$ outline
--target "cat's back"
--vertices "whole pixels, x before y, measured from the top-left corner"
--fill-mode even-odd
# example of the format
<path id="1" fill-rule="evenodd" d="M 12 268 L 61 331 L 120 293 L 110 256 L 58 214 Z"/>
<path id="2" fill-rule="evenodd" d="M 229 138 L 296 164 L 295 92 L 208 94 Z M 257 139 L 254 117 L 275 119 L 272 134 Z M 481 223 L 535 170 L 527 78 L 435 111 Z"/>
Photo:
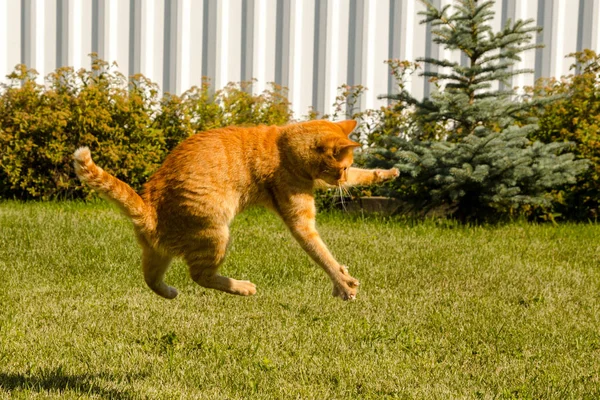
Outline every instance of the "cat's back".
<path id="1" fill-rule="evenodd" d="M 167 168 L 177 167 L 181 172 L 190 169 L 196 172 L 200 170 L 218 172 L 222 174 L 231 173 L 235 176 L 244 171 L 254 169 L 256 161 L 265 166 L 277 156 L 277 144 L 278 128 L 274 126 L 259 126 L 257 127 L 230 127 L 210 130 L 198 133 L 185 140 L 169 154 L 163 165 Z"/>
<path id="2" fill-rule="evenodd" d="M 258 190 L 256 186 L 269 177 L 277 167 L 278 161 L 277 141 L 278 135 L 278 128 L 274 126 L 261 126 L 257 127 L 229 127 L 200 132 L 188 138 L 178 145 L 167 157 L 161 166 L 144 187 L 147 200 L 156 200 L 161 197 L 178 195 L 188 197 L 208 196 L 218 198 L 252 195 L 251 191 Z"/>

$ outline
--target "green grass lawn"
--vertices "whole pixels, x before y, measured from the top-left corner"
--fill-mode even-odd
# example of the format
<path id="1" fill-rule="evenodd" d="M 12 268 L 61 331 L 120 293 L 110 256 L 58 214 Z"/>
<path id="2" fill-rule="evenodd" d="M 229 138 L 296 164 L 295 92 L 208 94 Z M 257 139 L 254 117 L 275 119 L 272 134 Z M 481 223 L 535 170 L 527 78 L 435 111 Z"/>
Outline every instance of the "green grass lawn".
<path id="1" fill-rule="evenodd" d="M 185 265 L 177 260 L 168 272 L 166 281 L 179 289 L 179 297 L 169 302 L 147 289 L 140 272 L 140 253 L 128 221 L 109 205 L 72 203 L 21 204 L 0 202 L 0 398 L 236 399 L 455 398 L 600 398 L 600 227 L 596 225 L 538 225 L 514 224 L 496 227 L 466 227 L 331 215 L 320 215 L 318 224 L 321 235 L 339 261 L 350 266 L 350 273 L 362 281 L 357 302 L 343 302 L 331 296 L 331 285 L 325 274 L 310 261 L 277 218 L 258 209 L 239 216 L 232 228 L 233 241 L 222 273 L 235 278 L 252 280 L 259 288 L 256 296 L 243 298 L 201 288 L 189 279 Z"/>

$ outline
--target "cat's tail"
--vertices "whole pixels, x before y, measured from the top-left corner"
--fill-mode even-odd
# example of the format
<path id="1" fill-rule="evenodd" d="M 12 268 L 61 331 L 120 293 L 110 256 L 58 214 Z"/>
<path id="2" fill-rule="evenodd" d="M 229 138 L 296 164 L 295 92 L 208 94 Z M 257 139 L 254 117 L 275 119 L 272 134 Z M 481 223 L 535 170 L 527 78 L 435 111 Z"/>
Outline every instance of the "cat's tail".
<path id="1" fill-rule="evenodd" d="M 92 159 L 90 151 L 88 147 L 80 147 L 73 153 L 75 171 L 80 180 L 109 200 L 116 204 L 132 221 L 135 226 L 144 230 L 151 230 L 154 224 L 154 219 L 150 208 L 136 192 L 127 184 L 108 173 L 96 165 Z"/>

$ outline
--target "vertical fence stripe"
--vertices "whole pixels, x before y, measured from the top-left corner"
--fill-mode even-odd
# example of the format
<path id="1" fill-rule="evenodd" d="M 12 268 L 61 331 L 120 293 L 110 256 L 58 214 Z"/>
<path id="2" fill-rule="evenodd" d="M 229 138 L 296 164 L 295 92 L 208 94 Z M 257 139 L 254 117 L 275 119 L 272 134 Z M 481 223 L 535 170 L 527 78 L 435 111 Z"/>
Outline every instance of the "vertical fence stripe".
<path id="1" fill-rule="evenodd" d="M 172 40 L 172 19 L 171 17 L 174 10 L 172 6 L 173 0 L 164 0 L 164 29 L 163 52 L 164 56 L 163 61 L 163 70 L 162 87 L 165 92 L 173 92 L 173 87 L 171 86 L 170 75 L 174 50 Z"/>
<path id="2" fill-rule="evenodd" d="M 105 40 L 107 45 L 105 48 L 105 54 L 109 61 L 114 61 L 118 60 L 118 36 L 119 32 L 118 13 L 118 0 L 107 0 L 107 11 L 108 21 L 104 20 L 108 27 L 105 31 L 106 36 Z"/>
<path id="3" fill-rule="evenodd" d="M 434 53 L 434 57 L 440 57 L 440 58 L 451 61 L 454 61 L 454 56 L 460 53 L 451 51 L 453 50 L 443 48 L 437 45 L 437 56 Z M 440 0 L 439 8 L 443 8 L 452 3 L 453 0 Z M 439 72 L 444 73 L 450 73 L 451 69 L 448 67 L 443 67 L 440 69 L 438 68 Z M 458 61 L 460 61 L 460 56 L 458 56 Z"/>
<path id="4" fill-rule="evenodd" d="M 154 77 L 154 42 L 153 37 L 154 31 L 155 9 L 155 1 L 147 1 L 143 3 L 142 12 L 144 16 L 144 19 L 142 23 L 142 28 L 143 34 L 141 39 L 142 43 L 142 49 L 143 68 L 139 71 L 150 77 Z"/>
<path id="5" fill-rule="evenodd" d="M 37 43 L 41 49 L 44 55 L 44 63 L 41 68 L 46 74 L 50 73 L 57 68 L 56 59 L 56 49 L 57 45 L 55 31 L 56 33 L 56 26 L 57 0 L 40 0 L 40 2 L 44 4 L 44 15 L 39 17 L 43 18 L 44 31 L 39 33 L 43 39 Z M 35 67 L 41 66 L 36 63 Z"/>
<path id="6" fill-rule="evenodd" d="M 502 11 L 500 25 L 503 30 L 509 20 L 512 24 L 514 24 L 515 20 L 516 11 L 516 7 L 515 0 L 502 0 Z M 499 86 L 500 90 L 505 90 L 510 89 L 513 85 L 513 79 L 511 78 L 506 84 L 501 82 Z M 463 53 L 463 57 L 467 57 Z M 510 70 L 512 71 L 513 69 L 511 66 Z"/>
<path id="7" fill-rule="evenodd" d="M 8 26 L 7 22 L 8 16 L 8 6 L 6 2 L 0 2 L 0 43 L 8 44 L 7 36 L 8 30 Z M 8 73 L 7 56 L 8 49 L 8 45 L 0 46 L 0 82 L 4 82 L 5 78 Z"/>
<path id="8" fill-rule="evenodd" d="M 535 77 L 536 79 L 543 76 L 550 76 L 552 65 L 552 58 L 553 52 L 552 41 L 554 28 L 553 24 L 554 20 L 554 6 L 555 0 L 538 0 L 538 13 L 537 24 L 544 27 L 542 34 L 538 36 L 538 44 L 543 44 L 544 47 L 536 50 L 535 73 Z"/>
<path id="9" fill-rule="evenodd" d="M 72 65 L 76 70 L 82 67 L 83 63 L 82 62 L 82 19 L 83 15 L 82 10 L 82 1 L 71 1 L 69 11 L 69 30 L 73 32 L 69 41 L 69 65 Z"/>
<path id="10" fill-rule="evenodd" d="M 592 48 L 598 53 L 600 53 L 600 0 L 594 0 L 593 7 L 594 22 L 596 35 L 595 36 L 595 43 L 592 44 Z"/>
<path id="11" fill-rule="evenodd" d="M 589 0 L 579 0 L 578 26 L 579 28 L 577 31 L 577 50 L 581 51 L 592 47 L 592 43 L 593 11 L 593 3 L 590 3 Z"/>
<path id="12" fill-rule="evenodd" d="M 105 40 L 106 9 L 105 0 L 93 0 L 92 5 L 92 51 L 96 53 L 100 59 L 106 59 Z"/>
<path id="13" fill-rule="evenodd" d="M 564 54 L 565 42 L 565 32 L 566 0 L 554 0 L 558 3 L 554 5 L 557 9 L 555 17 L 553 20 L 553 26 L 555 26 L 556 35 L 553 37 L 552 42 L 556 43 L 553 47 L 553 55 Z M 554 66 L 553 73 L 559 76 L 563 68 L 563 63 L 564 57 L 552 57 L 555 61 Z"/>
<path id="14" fill-rule="evenodd" d="M 525 2 L 520 2 L 517 4 L 515 4 L 515 19 L 525 20 L 527 15 L 527 6 Z M 513 82 L 513 87 L 515 86 L 519 88 L 519 92 L 522 92 L 522 89 L 525 85 L 525 74 L 521 74 L 514 77 Z M 526 66 L 526 62 L 525 57 L 521 57 L 521 60 L 516 63 L 516 69 L 524 69 Z"/>
<path id="15" fill-rule="evenodd" d="M 349 30 L 348 59 L 348 76 L 347 80 L 348 84 L 353 85 L 361 83 L 362 70 L 363 48 L 364 18 L 363 20 L 364 0 L 350 0 L 350 5 L 349 22 L 348 26 Z"/>
<path id="16" fill-rule="evenodd" d="M 312 95 L 312 107 L 318 110 L 325 110 L 324 97 L 324 91 L 319 89 L 325 86 L 326 72 L 327 38 L 327 0 L 315 0 L 315 30 L 313 50 L 314 55 L 313 62 L 313 74 L 314 74 Z"/>
<path id="17" fill-rule="evenodd" d="M 367 33 L 364 44 L 366 53 L 366 57 L 364 57 L 362 61 L 364 66 L 364 78 L 360 81 L 365 81 L 364 85 L 372 90 L 366 92 L 365 95 L 366 96 L 364 106 L 369 109 L 374 107 L 374 101 L 375 75 L 373 63 L 377 41 L 375 27 L 376 29 L 376 0 L 367 0 Z"/>
<path id="18" fill-rule="evenodd" d="M 141 70 L 141 22 L 142 18 L 141 7 L 141 0 L 130 0 L 129 31 L 129 75 L 133 75 Z"/>
<path id="19" fill-rule="evenodd" d="M 176 93 L 177 84 L 176 75 L 178 60 L 178 31 L 177 27 L 178 11 L 178 0 L 165 0 L 164 25 L 164 41 L 163 76 L 163 91 L 171 93 Z"/>
<path id="20" fill-rule="evenodd" d="M 389 9 L 389 16 L 388 59 L 399 59 L 402 57 L 401 48 L 403 41 L 401 40 L 402 36 L 402 25 L 404 18 L 404 14 L 402 11 L 402 2 L 399 0 L 390 0 Z M 397 93 L 398 91 L 393 75 L 388 73 L 388 93 Z"/>
<path id="21" fill-rule="evenodd" d="M 415 0 L 406 0 L 406 14 L 405 12 L 406 30 L 402 32 L 404 32 L 407 36 L 413 32 L 414 32 L 415 22 L 417 22 L 418 18 L 416 14 Z M 405 50 L 404 54 L 402 58 L 406 60 L 414 61 L 413 44 L 413 40 L 407 40 L 405 46 Z"/>
<path id="22" fill-rule="evenodd" d="M 273 82 L 275 78 L 275 69 L 277 56 L 275 51 L 276 43 L 275 36 L 276 38 L 276 25 L 274 22 L 276 18 L 276 14 L 277 0 L 265 0 L 265 22 L 266 20 L 265 29 L 265 42 L 264 46 L 265 52 L 265 69 L 263 78 L 258 80 L 264 83 L 263 89 L 267 87 L 269 83 Z"/>
<path id="23" fill-rule="evenodd" d="M 276 36 L 276 50 L 275 81 L 276 83 L 285 87 L 289 86 L 289 80 L 290 36 L 290 2 L 287 0 L 277 0 Z"/>
<path id="24" fill-rule="evenodd" d="M 34 24 L 32 24 L 33 8 L 32 0 L 21 0 L 21 63 L 29 66 L 33 64 L 33 44 L 32 31 L 34 28 Z"/>
<path id="25" fill-rule="evenodd" d="M 350 0 L 349 23 L 348 77 L 346 82 L 350 85 L 356 85 L 364 83 L 362 80 L 363 72 L 364 45 L 365 27 L 364 15 L 365 5 L 365 0 Z M 349 106 L 346 111 L 347 115 L 351 115 L 354 110 Z M 361 107 L 361 98 L 356 106 Z"/>
<path id="26" fill-rule="evenodd" d="M 1 2 L 6 4 L 6 9 L 7 15 L 5 28 L 6 30 L 6 41 L 8 44 L 6 47 L 6 52 L 7 72 L 12 73 L 16 65 L 22 63 L 21 46 L 21 12 L 20 10 L 21 4 L 20 0 L 7 0 L 4 2 L 0 1 Z"/>
<path id="27" fill-rule="evenodd" d="M 225 86 L 230 81 L 229 72 L 229 53 L 230 39 L 228 23 L 229 21 L 229 9 L 230 7 L 229 0 L 220 0 L 220 9 L 219 28 L 220 39 L 218 42 L 219 63 L 222 67 L 217 69 L 215 84 L 220 87 Z"/>
<path id="28" fill-rule="evenodd" d="M 268 22 L 266 19 L 266 0 L 255 0 L 255 12 L 256 24 L 254 27 L 254 47 L 255 56 L 253 59 L 254 64 L 253 67 L 253 78 L 258 79 L 254 87 L 254 93 L 261 93 L 265 86 L 264 78 L 265 80 L 266 60 L 266 31 Z"/>
<path id="29" fill-rule="evenodd" d="M 57 0 L 56 29 L 56 41 L 57 45 L 56 50 L 56 62 L 57 66 L 64 66 L 68 65 L 68 42 L 69 34 L 68 11 L 68 0 Z"/>
<path id="30" fill-rule="evenodd" d="M 400 0 L 389 0 L 389 20 L 388 22 L 389 26 L 388 49 L 388 57 L 391 59 L 398 59 L 402 56 L 400 54 L 401 46 L 401 29 L 403 13 L 402 12 L 402 5 Z"/>
<path id="31" fill-rule="evenodd" d="M 203 27 L 202 23 L 204 19 L 203 14 L 203 3 L 194 0 L 190 0 L 190 14 L 188 20 L 190 25 L 189 28 L 189 46 L 181 50 L 189 53 L 189 68 L 190 80 L 189 85 L 184 87 L 182 83 L 182 90 L 187 90 L 191 84 L 191 86 L 200 86 L 202 82 L 202 62 L 204 55 L 202 49 L 202 37 Z"/>
<path id="32" fill-rule="evenodd" d="M 433 38 L 431 22 L 426 25 L 426 39 L 425 54 L 425 58 L 436 58 L 439 53 L 439 45 L 433 42 Z M 429 93 L 431 90 L 431 84 L 428 78 L 424 78 L 424 93 Z M 429 72 L 435 71 L 438 69 L 434 66 L 426 64 L 424 67 L 424 71 Z M 433 0 L 432 3 L 434 6 L 439 8 L 442 0 Z"/>
<path id="33" fill-rule="evenodd" d="M 502 5 L 501 24 L 501 28 L 505 28 L 504 27 L 509 19 L 510 20 L 514 23 L 515 21 L 515 17 L 516 7 L 515 0 L 502 0 Z"/>
<path id="34" fill-rule="evenodd" d="M 181 0 L 181 10 L 179 23 L 181 28 L 180 31 L 181 36 L 180 47 L 180 53 L 181 59 L 180 68 L 178 72 L 179 76 L 180 76 L 179 85 L 177 92 L 182 93 L 190 87 L 191 75 L 190 71 L 191 57 L 190 47 L 191 37 L 191 0 Z"/>
<path id="35" fill-rule="evenodd" d="M 35 30 L 34 34 L 35 40 L 35 48 L 34 52 L 36 69 L 39 74 L 37 80 L 41 85 L 44 81 L 44 76 L 46 75 L 45 66 L 45 48 L 43 45 L 44 41 L 45 21 L 45 4 L 44 0 L 35 0 Z"/>
<path id="36" fill-rule="evenodd" d="M 255 7 L 254 0 L 242 0 L 242 12 L 241 43 L 241 80 L 248 81 L 253 78 L 254 30 L 254 11 Z"/>
<path id="37" fill-rule="evenodd" d="M 330 5 L 328 8 L 327 17 L 330 22 L 328 28 L 328 35 L 330 43 L 330 50 L 326 52 L 327 63 L 326 74 L 326 81 L 324 89 L 325 100 L 324 109 L 318 110 L 331 115 L 334 111 L 333 106 L 337 92 L 337 88 L 340 83 L 339 73 L 340 71 L 340 31 L 341 33 L 340 24 L 341 20 L 340 13 L 340 0 L 331 0 Z"/>
<path id="38" fill-rule="evenodd" d="M 470 62 L 470 60 L 468 56 L 464 53 L 461 53 L 461 66 L 469 66 Z"/>
<path id="39" fill-rule="evenodd" d="M 301 53 L 303 45 L 302 34 L 303 6 L 300 0 L 295 0 L 294 25 L 294 36 L 293 55 L 294 59 L 293 63 L 294 67 L 293 80 L 293 84 L 291 88 L 292 96 L 292 104 L 296 105 L 300 104 L 302 89 L 301 85 L 302 61 Z"/>
<path id="40" fill-rule="evenodd" d="M 105 61 L 112 62 L 116 60 L 116 53 L 114 49 L 114 44 L 116 40 L 117 27 L 113 11 L 115 8 L 115 0 L 101 0 L 102 18 L 99 22 L 100 26 L 100 31 L 101 36 L 100 39 L 102 43 L 102 57 Z"/>
<path id="41" fill-rule="evenodd" d="M 418 17 L 416 14 L 416 7 L 415 0 L 405 0 L 405 4 L 403 4 L 403 8 L 405 17 L 403 19 L 405 22 L 405 29 L 402 30 L 403 34 L 407 37 L 410 35 L 414 35 L 415 28 L 415 24 L 419 22 Z M 405 60 L 414 61 L 414 40 L 407 40 L 401 53 L 401 59 Z M 406 83 L 408 90 L 412 91 L 413 85 L 413 76 L 409 76 Z"/>
<path id="42" fill-rule="evenodd" d="M 202 75 L 214 79 L 216 74 L 216 49 L 217 35 L 216 28 L 217 16 L 216 1 L 212 0 L 204 0 L 203 21 L 203 44 Z M 214 80 L 211 86 L 211 90 L 214 91 Z"/>

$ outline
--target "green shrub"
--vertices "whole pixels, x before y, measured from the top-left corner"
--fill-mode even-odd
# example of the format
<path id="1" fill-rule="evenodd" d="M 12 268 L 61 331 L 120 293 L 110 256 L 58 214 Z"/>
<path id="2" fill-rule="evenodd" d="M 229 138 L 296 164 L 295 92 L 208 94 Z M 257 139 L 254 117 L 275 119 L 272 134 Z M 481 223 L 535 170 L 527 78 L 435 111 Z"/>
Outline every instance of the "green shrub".
<path id="1" fill-rule="evenodd" d="M 209 83 L 205 80 L 200 87 L 193 87 L 181 96 L 166 94 L 160 98 L 157 85 L 140 74 L 128 79 L 107 63 L 92 55 L 91 69 L 75 71 L 71 68 L 60 68 L 46 77 L 46 85 L 36 84 L 36 71 L 19 64 L 9 78 L 9 82 L 0 89 L 0 198 L 33 199 L 68 198 L 85 197 L 90 193 L 75 177 L 71 164 L 73 151 L 80 146 L 90 146 L 97 164 L 138 190 L 161 163 L 166 155 L 180 142 L 196 132 L 231 125 L 285 124 L 291 119 L 292 113 L 285 89 L 273 84 L 260 95 L 251 94 L 253 82 L 231 83 L 211 96 Z"/>
<path id="2" fill-rule="evenodd" d="M 209 79 L 203 79 L 201 86 L 194 86 L 180 96 L 166 93 L 160 101 L 160 110 L 154 118 L 154 128 L 163 132 L 167 153 L 183 140 L 197 132 L 229 126 L 284 125 L 292 120 L 291 105 L 287 99 L 287 89 L 273 83 L 269 83 L 269 88 L 258 95 L 252 95 L 252 87 L 256 81 L 247 81 L 236 83 L 231 83 L 211 96 Z"/>
<path id="3" fill-rule="evenodd" d="M 152 113 L 157 104 L 156 86 L 140 76 L 133 77 L 129 82 L 120 74 L 114 71 L 103 61 L 93 58 L 92 69 L 75 71 L 71 68 L 60 68 L 46 78 L 47 87 L 35 83 L 36 72 L 21 65 L 9 76 L 10 82 L 3 90 L 0 108 L 1 146 L 3 150 L 0 168 L 5 179 L 2 192 L 2 197 L 25 199 L 39 198 L 43 199 L 82 196 L 87 192 L 74 177 L 71 165 L 73 151 L 80 146 L 89 146 L 99 164 L 118 177 L 138 188 L 159 164 L 164 156 L 164 139 L 159 131 L 152 128 Z"/>
<path id="4" fill-rule="evenodd" d="M 38 166 L 47 173 L 52 181 L 53 169 L 48 167 L 40 158 L 48 159 L 37 151 L 40 146 L 45 147 L 44 141 L 50 135 L 54 135 L 61 125 L 66 125 L 66 120 L 71 116 L 49 104 L 42 96 L 42 88 L 35 83 L 36 71 L 28 70 L 23 66 L 17 66 L 15 70 L 9 77 L 12 83 L 20 79 L 22 83 L 20 89 L 11 84 L 5 87 L 0 107 L 0 197 L 12 196 L 20 198 L 39 195 L 39 189 L 34 186 L 38 183 L 37 171 Z M 56 177 L 54 186 L 60 183 L 60 177 Z M 37 133 L 30 134 L 31 130 Z"/>
<path id="5" fill-rule="evenodd" d="M 550 95 L 561 96 L 554 101 L 545 105 L 541 110 L 534 109 L 534 115 L 539 118 L 539 128 L 529 136 L 533 139 L 547 143 L 554 142 L 571 142 L 575 144 L 573 151 L 577 158 L 590 160 L 591 168 L 577 177 L 577 182 L 573 185 L 569 185 L 556 192 L 557 210 L 566 218 L 578 220 L 597 219 L 600 215 L 600 74 L 600 56 L 590 49 L 569 55 L 576 59 L 571 68 L 575 73 L 560 79 L 541 79 L 537 81 L 535 87 L 530 89 L 533 99 Z"/>

